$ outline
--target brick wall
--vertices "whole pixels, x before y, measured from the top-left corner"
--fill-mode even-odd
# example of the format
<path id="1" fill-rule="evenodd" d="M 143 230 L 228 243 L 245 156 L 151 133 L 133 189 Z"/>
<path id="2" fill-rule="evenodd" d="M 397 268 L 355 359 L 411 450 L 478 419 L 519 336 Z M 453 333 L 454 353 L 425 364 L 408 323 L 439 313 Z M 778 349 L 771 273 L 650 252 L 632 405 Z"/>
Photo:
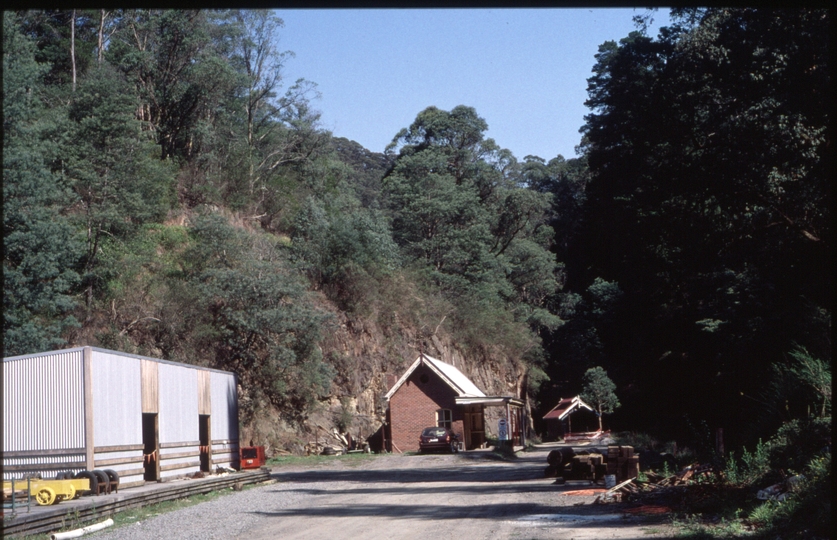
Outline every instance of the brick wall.
<path id="1" fill-rule="evenodd" d="M 394 444 L 393 452 L 417 451 L 419 447 L 419 435 L 424 428 L 436 425 L 436 412 L 440 409 L 449 409 L 452 413 L 452 430 L 459 435 L 461 441 L 464 441 L 463 413 L 455 404 L 455 392 L 428 367 L 420 365 L 390 399 L 389 406 L 391 439 Z"/>

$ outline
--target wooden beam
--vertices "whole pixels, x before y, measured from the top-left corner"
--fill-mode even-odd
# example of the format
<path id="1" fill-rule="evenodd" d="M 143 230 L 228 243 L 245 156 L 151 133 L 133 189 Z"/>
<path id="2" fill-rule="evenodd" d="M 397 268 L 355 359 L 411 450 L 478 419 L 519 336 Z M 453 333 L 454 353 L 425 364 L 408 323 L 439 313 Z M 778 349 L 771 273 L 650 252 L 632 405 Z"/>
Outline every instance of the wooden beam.
<path id="1" fill-rule="evenodd" d="M 232 440 L 219 439 L 215 440 L 211 440 L 212 445 L 219 444 L 237 444 L 240 442 L 237 440 Z"/>
<path id="2" fill-rule="evenodd" d="M 94 470 L 94 443 L 95 441 L 93 428 L 94 424 L 93 407 L 93 396 L 92 355 L 92 347 L 86 346 L 83 350 L 83 377 L 84 399 L 84 419 L 85 441 L 85 452 L 86 470 Z"/>
<path id="3" fill-rule="evenodd" d="M 103 446 L 94 447 L 94 451 L 97 453 L 109 453 L 127 451 L 144 450 L 144 444 L 134 444 L 130 445 L 125 445 Z"/>
<path id="4" fill-rule="evenodd" d="M 616 491 L 630 483 L 633 482 L 634 478 L 631 478 L 619 484 L 618 484 L 611 488 L 607 490 L 607 493 L 610 493 Z"/>
<path id="5" fill-rule="evenodd" d="M 117 465 L 135 463 L 143 463 L 143 459 L 142 456 L 135 456 L 133 457 L 120 458 L 106 459 L 100 459 L 95 461 L 96 468 Z"/>
<path id="6" fill-rule="evenodd" d="M 77 461 L 75 462 L 49 463 L 38 463 L 15 465 L 4 465 L 2 470 L 15 472 L 20 471 L 33 471 L 48 470 L 46 471 L 75 469 L 86 468 L 86 462 L 82 461 Z"/>
<path id="7" fill-rule="evenodd" d="M 198 414 L 203 415 L 211 415 L 211 372 L 204 370 L 198 370 Z"/>
<path id="8" fill-rule="evenodd" d="M 189 452 L 184 452 L 169 454 L 161 454 L 160 457 L 161 460 L 165 460 L 176 459 L 186 457 L 193 457 L 200 456 L 200 451 L 191 451 Z"/>
<path id="9" fill-rule="evenodd" d="M 200 466 L 200 461 L 200 460 L 187 462 L 168 465 L 162 466 L 164 465 L 159 466 L 161 471 L 168 471 L 187 468 L 191 467 Z"/>
<path id="10" fill-rule="evenodd" d="M 200 446 L 200 441 L 188 441 L 184 442 L 163 443 L 158 446 L 162 449 L 179 448 L 188 447 L 192 446 L 196 447 Z"/>
<path id="11" fill-rule="evenodd" d="M 85 448 L 73 448 L 69 449 L 47 450 L 27 450 L 23 451 L 3 452 L 2 455 L 4 459 L 18 459 L 35 458 L 57 456 L 73 456 L 84 455 L 86 452 Z"/>
<path id="12" fill-rule="evenodd" d="M 159 413 L 159 375 L 158 362 L 146 359 L 140 359 L 141 385 L 142 413 Z"/>

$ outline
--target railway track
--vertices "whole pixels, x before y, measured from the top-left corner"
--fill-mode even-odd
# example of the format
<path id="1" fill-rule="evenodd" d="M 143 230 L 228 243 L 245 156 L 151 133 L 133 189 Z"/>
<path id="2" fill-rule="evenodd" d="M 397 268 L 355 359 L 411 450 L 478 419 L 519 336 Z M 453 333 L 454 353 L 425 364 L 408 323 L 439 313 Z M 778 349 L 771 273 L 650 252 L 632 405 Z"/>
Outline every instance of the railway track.
<path id="1" fill-rule="evenodd" d="M 15 538 L 57 531 L 68 526 L 81 527 L 90 522 L 102 519 L 124 510 L 141 507 L 165 501 L 180 499 L 191 496 L 229 488 L 238 483 L 251 484 L 263 482 L 270 479 L 270 471 L 266 469 L 237 473 L 224 476 L 150 485 L 134 489 L 127 489 L 122 493 L 93 497 L 87 497 L 46 507 L 38 507 L 33 504 L 29 513 L 24 508 L 14 514 L 3 513 L 3 538 Z"/>

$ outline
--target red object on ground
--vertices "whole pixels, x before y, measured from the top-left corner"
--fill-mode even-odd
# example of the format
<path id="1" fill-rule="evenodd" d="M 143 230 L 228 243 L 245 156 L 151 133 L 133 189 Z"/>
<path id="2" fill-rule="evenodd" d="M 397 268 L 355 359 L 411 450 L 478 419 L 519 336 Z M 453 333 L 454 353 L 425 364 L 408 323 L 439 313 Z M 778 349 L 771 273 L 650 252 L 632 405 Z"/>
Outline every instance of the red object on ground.
<path id="1" fill-rule="evenodd" d="M 257 469 L 266 464 L 264 450 L 264 446 L 255 446 L 253 447 L 244 447 L 240 448 L 240 469 Z"/>
<path id="2" fill-rule="evenodd" d="M 628 513 L 637 514 L 661 514 L 673 512 L 671 508 L 665 506 L 653 505 L 644 505 L 638 507 L 625 509 L 624 512 Z"/>
<path id="3" fill-rule="evenodd" d="M 597 495 L 603 493 L 607 491 L 607 489 L 595 488 L 591 488 L 589 489 L 575 490 L 563 492 L 560 494 L 565 495 L 578 496 Z"/>

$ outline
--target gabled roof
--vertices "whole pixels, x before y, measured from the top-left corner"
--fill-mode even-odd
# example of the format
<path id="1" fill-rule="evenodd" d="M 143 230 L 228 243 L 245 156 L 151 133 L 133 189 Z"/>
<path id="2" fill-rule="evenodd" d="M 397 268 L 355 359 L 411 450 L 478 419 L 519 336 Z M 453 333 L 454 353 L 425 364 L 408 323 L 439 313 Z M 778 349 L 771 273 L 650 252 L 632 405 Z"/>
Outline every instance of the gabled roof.
<path id="1" fill-rule="evenodd" d="M 422 353 L 395 384 L 386 394 L 385 397 L 388 401 L 394 394 L 407 380 L 414 371 L 421 365 L 425 365 L 433 371 L 449 386 L 455 391 L 458 397 L 486 397 L 484 393 L 471 381 L 461 372 L 454 366 L 423 354 Z"/>
<path id="2" fill-rule="evenodd" d="M 549 419 L 557 419 L 562 420 L 568 416 L 569 414 L 583 407 L 593 412 L 593 408 L 581 400 L 580 397 L 576 396 L 577 397 L 561 399 L 558 404 L 543 417 L 544 420 Z"/>

